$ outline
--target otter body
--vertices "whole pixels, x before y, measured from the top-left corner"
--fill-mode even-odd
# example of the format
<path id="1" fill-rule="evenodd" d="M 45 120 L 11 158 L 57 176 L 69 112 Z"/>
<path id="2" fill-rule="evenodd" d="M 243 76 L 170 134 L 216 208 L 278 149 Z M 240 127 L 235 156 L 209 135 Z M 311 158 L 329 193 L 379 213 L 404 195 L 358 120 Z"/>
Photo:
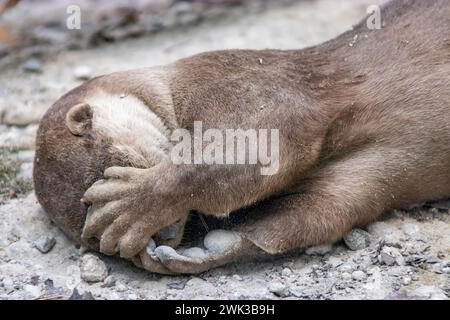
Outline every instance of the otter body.
<path id="1" fill-rule="evenodd" d="M 205 53 L 181 60 L 167 66 L 112 74 L 93 79 L 61 98 L 44 116 L 38 134 L 34 176 L 37 196 L 43 207 L 59 226 L 77 242 L 92 245 L 95 238 L 102 253 L 120 255 L 151 271 L 166 273 L 195 273 L 242 258 L 277 254 L 339 240 L 352 228 L 365 226 L 389 210 L 450 196 L 450 3 L 445 0 L 400 0 L 390 2 L 382 8 L 383 29 L 369 31 L 365 20 L 348 32 L 322 45 L 302 50 L 233 50 Z M 201 121 L 204 128 L 279 129 L 279 169 L 276 175 L 260 175 L 261 166 L 177 165 L 171 163 L 169 155 L 173 145 L 169 135 L 179 127 L 192 132 L 196 121 Z M 183 219 L 192 210 L 218 217 L 231 217 L 238 209 L 245 217 L 230 230 L 216 230 L 207 235 L 202 247 L 178 252 L 168 246 L 159 246 L 154 251 L 145 249 L 152 236 L 165 227 Z M 86 203 L 92 204 L 93 211 L 86 220 Z M 101 177 L 108 180 L 90 186 Z"/>

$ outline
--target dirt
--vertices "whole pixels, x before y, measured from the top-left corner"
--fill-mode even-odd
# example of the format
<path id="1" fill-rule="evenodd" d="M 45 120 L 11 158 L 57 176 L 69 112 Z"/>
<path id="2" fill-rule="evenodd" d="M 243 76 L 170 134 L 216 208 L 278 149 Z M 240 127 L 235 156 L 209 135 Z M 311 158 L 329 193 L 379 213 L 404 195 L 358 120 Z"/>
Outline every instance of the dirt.
<path id="1" fill-rule="evenodd" d="M 82 69 L 91 76 L 127 69 L 162 64 L 202 51 L 231 48 L 273 48 L 284 49 L 301 48 L 327 40 L 348 29 L 363 16 L 368 5 L 380 2 L 372 0 L 312 1 L 299 1 L 292 5 L 275 7 L 267 11 L 246 11 L 244 15 L 236 12 L 218 20 L 210 20 L 190 28 L 180 28 L 137 39 L 128 39 L 86 50 L 68 50 L 38 61 L 37 70 L 26 72 L 21 64 L 2 70 L 0 79 L 0 299 L 68 298 L 123 299 L 388 299 L 448 299 L 450 294 L 450 216 L 447 203 L 435 204 L 406 211 L 398 211 L 387 214 L 385 218 L 367 228 L 366 232 L 358 231 L 347 239 L 354 242 L 350 247 L 362 249 L 353 251 L 343 242 L 290 255 L 273 261 L 253 263 L 237 263 L 206 272 L 196 276 L 160 276 L 138 269 L 125 260 L 99 255 L 83 259 L 78 250 L 45 215 L 36 201 L 31 188 L 31 173 L 35 133 L 39 119 L 52 102 L 67 91 L 81 83 L 76 71 Z M 42 236 L 54 237 L 57 244 L 47 253 L 41 253 L 33 243 Z M 92 274 L 83 275 L 87 267 Z M 90 265 L 80 265 L 88 259 Z M 78 294 L 73 295 L 75 287 Z"/>

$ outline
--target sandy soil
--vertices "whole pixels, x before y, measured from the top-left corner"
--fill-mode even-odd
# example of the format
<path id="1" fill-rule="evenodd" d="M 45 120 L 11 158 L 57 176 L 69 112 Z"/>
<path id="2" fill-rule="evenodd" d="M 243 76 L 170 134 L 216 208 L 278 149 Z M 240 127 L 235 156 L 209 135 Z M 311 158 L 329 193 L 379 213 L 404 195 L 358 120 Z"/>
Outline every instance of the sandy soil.
<path id="1" fill-rule="evenodd" d="M 80 293 L 90 292 L 95 299 L 250 299 L 448 299 L 450 292 L 450 217 L 447 204 L 388 214 L 384 220 L 355 235 L 356 240 L 367 240 L 367 247 L 354 251 L 342 242 L 266 263 L 237 263 L 195 276 L 168 277 L 151 274 L 133 267 L 128 261 L 98 255 L 99 259 L 82 257 L 74 246 L 48 219 L 37 204 L 30 185 L 36 123 L 51 103 L 68 90 L 81 83 L 75 75 L 79 66 L 87 67 L 92 76 L 115 71 L 167 63 L 186 56 L 207 50 L 231 48 L 299 48 L 315 44 L 333 37 L 349 28 L 362 17 L 368 5 L 379 2 L 372 0 L 319 0 L 315 1 L 301 1 L 293 5 L 262 12 L 235 13 L 219 21 L 209 21 L 193 28 L 172 30 L 149 37 L 129 40 L 84 51 L 67 51 L 41 62 L 40 72 L 27 72 L 20 66 L 0 72 L 0 193 L 0 299 L 32 299 L 40 297 L 70 296 L 76 287 Z M 57 243 L 48 253 L 42 254 L 35 246 L 35 241 L 42 236 L 54 237 Z M 88 274 L 100 280 L 109 274 L 105 281 L 87 282 Z"/>

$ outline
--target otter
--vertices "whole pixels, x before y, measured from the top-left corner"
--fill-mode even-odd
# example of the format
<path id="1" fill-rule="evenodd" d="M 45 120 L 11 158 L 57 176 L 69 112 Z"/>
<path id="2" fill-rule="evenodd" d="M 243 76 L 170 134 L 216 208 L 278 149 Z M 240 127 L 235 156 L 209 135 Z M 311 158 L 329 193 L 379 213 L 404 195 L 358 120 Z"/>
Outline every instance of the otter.
<path id="1" fill-rule="evenodd" d="M 34 181 L 37 198 L 46 212 L 75 242 L 109 255 L 117 254 L 150 271 L 162 273 L 196 273 L 231 262 L 277 255 L 339 240 L 354 227 L 363 228 L 387 211 L 450 196 L 450 3 L 446 0 L 395 0 L 381 7 L 382 29 L 370 30 L 365 19 L 351 30 L 324 44 L 300 50 L 228 50 L 202 53 L 165 66 L 115 73 L 90 80 L 59 99 L 42 118 L 37 136 Z M 174 145 L 170 134 L 180 128 L 192 133 L 195 121 L 201 121 L 204 128 L 279 129 L 279 171 L 272 175 L 261 175 L 261 165 L 174 164 L 169 155 Z M 230 227 L 211 231 L 205 237 L 201 246 L 184 249 L 177 248 L 188 213 L 193 212 L 227 221 L 239 217 Z M 152 240 L 155 234 L 178 222 L 178 234 L 170 245 Z"/>

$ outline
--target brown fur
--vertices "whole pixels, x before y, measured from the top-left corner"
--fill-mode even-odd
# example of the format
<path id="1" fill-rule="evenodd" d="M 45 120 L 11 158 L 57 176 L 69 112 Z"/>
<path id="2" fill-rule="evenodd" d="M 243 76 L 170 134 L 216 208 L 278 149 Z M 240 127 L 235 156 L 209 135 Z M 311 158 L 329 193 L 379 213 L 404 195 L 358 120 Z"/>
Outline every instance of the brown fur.
<path id="1" fill-rule="evenodd" d="M 327 43 L 303 50 L 277 51 L 231 50 L 205 53 L 181 60 L 162 69 L 133 71 L 105 76 L 91 81 L 62 98 L 49 111 L 42 121 L 38 135 L 35 169 L 36 193 L 44 208 L 67 233 L 79 241 L 85 215 L 78 203 L 84 192 L 106 167 L 127 163 L 112 163 L 103 152 L 108 141 L 92 133 L 76 138 L 64 124 L 64 116 L 71 107 L 83 101 L 87 91 L 102 89 L 117 94 L 125 91 L 136 95 L 164 120 L 168 128 L 193 128 L 193 121 L 202 121 L 204 128 L 280 128 L 280 171 L 274 176 L 260 176 L 258 166 L 175 165 L 163 163 L 131 177 L 130 189 L 135 194 L 121 192 L 117 180 L 89 190 L 87 196 L 93 203 L 121 200 L 128 213 L 103 226 L 100 247 L 102 252 L 113 253 L 119 239 L 121 255 L 130 258 L 140 251 L 152 234 L 179 219 L 191 210 L 222 217 L 248 206 L 246 222 L 235 227 L 247 241 L 272 254 L 279 253 L 338 240 L 354 227 L 364 227 L 387 210 L 406 207 L 416 203 L 448 197 L 450 193 L 450 39 L 450 3 L 446 0 L 396 0 L 382 9 L 383 30 L 368 30 L 365 20 L 350 31 Z M 240 254 L 234 253 L 230 257 L 206 266 L 216 266 L 236 258 Z M 202 271 L 197 267 L 192 267 L 191 272 Z"/>

